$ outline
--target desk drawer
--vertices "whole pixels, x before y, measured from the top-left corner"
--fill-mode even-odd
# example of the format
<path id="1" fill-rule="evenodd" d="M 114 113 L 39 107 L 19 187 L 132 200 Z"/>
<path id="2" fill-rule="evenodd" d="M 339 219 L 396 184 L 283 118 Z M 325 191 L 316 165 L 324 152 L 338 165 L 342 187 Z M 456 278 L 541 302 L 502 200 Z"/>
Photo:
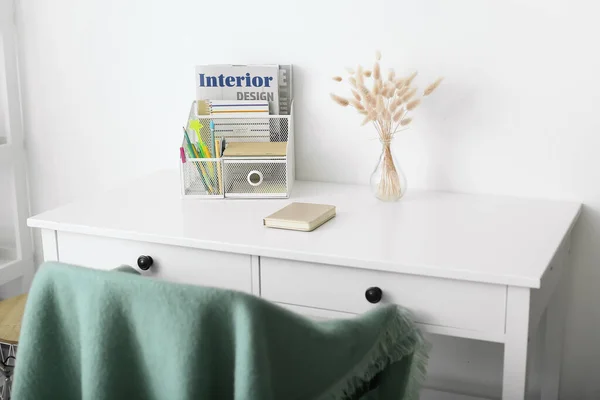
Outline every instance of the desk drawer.
<path id="1" fill-rule="evenodd" d="M 417 322 L 425 324 L 471 330 L 500 333 L 504 332 L 506 286 L 504 286 L 426 277 L 328 265 L 267 258 L 262 257 L 260 262 L 261 276 L 261 296 L 269 300 L 282 303 L 353 313 L 362 313 L 376 306 L 365 299 L 365 292 L 370 287 L 379 287 L 383 292 L 382 300 L 377 304 L 394 303 L 409 308 L 414 314 Z"/>
<path id="2" fill-rule="evenodd" d="M 243 255 L 143 242 L 63 232 L 58 231 L 57 236 L 59 261 L 99 269 L 112 269 L 120 265 L 126 264 L 137 268 L 137 258 L 141 255 L 148 255 L 152 257 L 154 262 L 149 270 L 140 272 L 145 275 L 174 282 L 227 288 L 242 291 L 251 292 L 251 256 Z"/>

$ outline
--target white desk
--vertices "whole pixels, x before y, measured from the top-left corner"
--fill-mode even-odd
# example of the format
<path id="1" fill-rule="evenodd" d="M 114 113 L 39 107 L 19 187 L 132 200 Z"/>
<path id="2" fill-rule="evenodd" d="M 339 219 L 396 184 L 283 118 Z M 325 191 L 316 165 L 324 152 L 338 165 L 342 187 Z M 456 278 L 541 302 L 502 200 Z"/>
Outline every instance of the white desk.
<path id="1" fill-rule="evenodd" d="M 528 339 L 542 322 L 546 331 L 545 339 L 543 399 L 557 399 L 563 317 L 560 284 L 567 270 L 571 230 L 580 212 L 580 204 L 563 202 L 437 192 L 410 192 L 398 203 L 382 203 L 371 196 L 367 187 L 313 182 L 296 182 L 291 200 L 180 200 L 176 171 L 164 171 L 134 182 L 127 187 L 90 200 L 78 202 L 29 218 L 29 226 L 41 228 L 45 259 L 107 269 L 123 264 L 135 265 L 139 255 L 150 255 L 154 262 L 145 274 L 172 281 L 218 286 L 250 292 L 307 315 L 324 318 L 355 315 L 377 306 L 365 300 L 365 289 L 376 286 L 383 290 L 382 302 L 394 302 L 412 309 L 421 327 L 431 333 L 504 343 L 503 400 L 519 400 L 525 397 L 527 377 Z M 268 229 L 262 226 L 262 218 L 291 201 L 329 203 L 337 206 L 337 217 L 312 233 Z"/>

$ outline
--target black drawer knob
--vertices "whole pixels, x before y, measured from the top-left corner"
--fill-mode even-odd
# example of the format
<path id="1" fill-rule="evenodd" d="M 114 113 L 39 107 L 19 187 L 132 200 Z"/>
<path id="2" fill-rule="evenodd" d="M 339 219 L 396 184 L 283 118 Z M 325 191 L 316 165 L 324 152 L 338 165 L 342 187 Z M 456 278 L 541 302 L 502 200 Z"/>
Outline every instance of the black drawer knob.
<path id="1" fill-rule="evenodd" d="M 379 302 L 382 298 L 383 293 L 381 289 L 378 287 L 371 287 L 367 289 L 365 293 L 365 297 L 369 302 L 374 304 Z"/>
<path id="2" fill-rule="evenodd" d="M 143 255 L 137 259 L 137 263 L 138 267 L 142 270 L 148 270 L 153 264 L 153 260 L 151 256 Z"/>

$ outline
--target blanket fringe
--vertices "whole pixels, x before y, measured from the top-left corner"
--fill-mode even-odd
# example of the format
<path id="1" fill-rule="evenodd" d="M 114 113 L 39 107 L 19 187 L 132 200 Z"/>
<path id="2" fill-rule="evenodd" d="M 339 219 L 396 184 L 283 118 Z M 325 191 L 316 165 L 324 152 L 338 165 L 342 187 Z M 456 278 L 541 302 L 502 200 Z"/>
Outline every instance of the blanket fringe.
<path id="1" fill-rule="evenodd" d="M 374 347 L 368 352 L 364 359 L 351 370 L 322 396 L 318 400 L 341 400 L 356 399 L 358 394 L 362 392 L 378 374 L 385 370 L 390 364 L 398 362 L 408 356 L 413 356 L 406 385 L 405 392 L 398 394 L 398 400 L 419 400 L 419 394 L 426 377 L 429 347 L 420 330 L 415 325 L 410 311 L 398 306 L 396 312 L 391 313 L 391 321 L 389 321 Z"/>

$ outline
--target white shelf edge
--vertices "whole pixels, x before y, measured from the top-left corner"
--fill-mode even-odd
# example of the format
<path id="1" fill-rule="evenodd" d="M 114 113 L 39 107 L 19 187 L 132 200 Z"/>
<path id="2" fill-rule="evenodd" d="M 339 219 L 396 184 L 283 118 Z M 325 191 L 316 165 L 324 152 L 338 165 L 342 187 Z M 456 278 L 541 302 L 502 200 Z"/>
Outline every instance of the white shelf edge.
<path id="1" fill-rule="evenodd" d="M 445 392 L 429 389 L 423 389 L 420 394 L 420 400 L 491 400 L 485 398 L 468 396 L 464 395 L 456 394 Z"/>
<path id="2" fill-rule="evenodd" d="M 0 286 L 13 280 L 23 276 L 24 266 L 25 262 L 22 260 L 4 260 L 0 259 Z"/>
<path id="3" fill-rule="evenodd" d="M 0 265 L 2 265 L 2 261 L 12 260 L 16 260 L 17 258 L 17 249 L 14 247 L 9 245 L 5 245 L 1 243 L 0 244 Z"/>

